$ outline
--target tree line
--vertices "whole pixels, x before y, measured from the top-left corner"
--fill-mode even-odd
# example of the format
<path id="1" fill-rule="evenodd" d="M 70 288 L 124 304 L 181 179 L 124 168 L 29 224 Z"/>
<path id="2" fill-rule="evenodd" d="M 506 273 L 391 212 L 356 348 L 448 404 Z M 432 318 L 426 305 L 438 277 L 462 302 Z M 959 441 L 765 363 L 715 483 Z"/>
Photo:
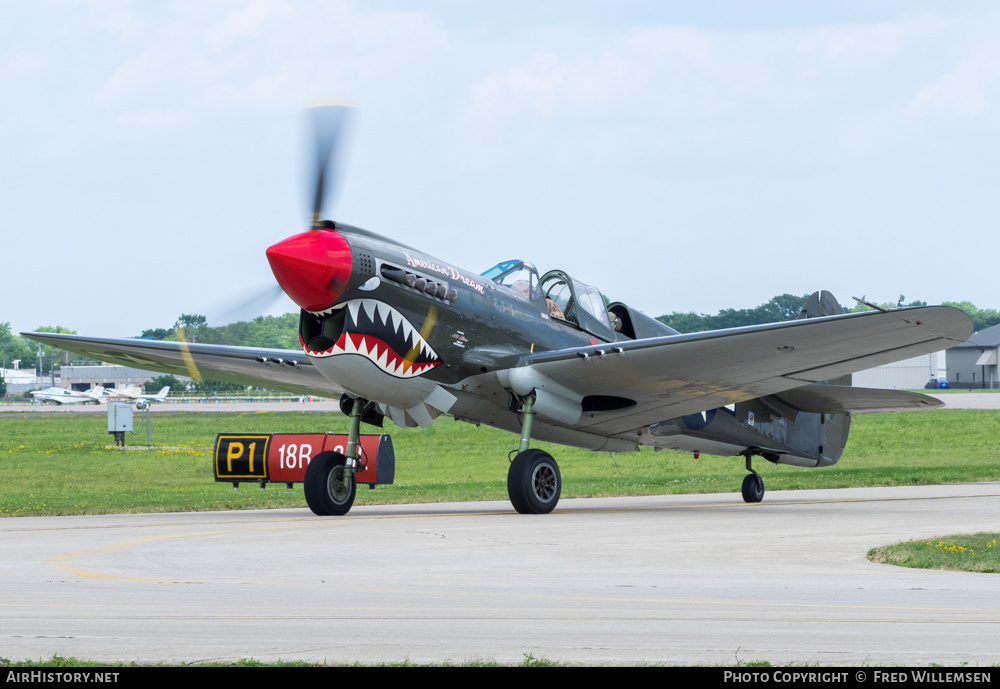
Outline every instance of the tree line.
<path id="1" fill-rule="evenodd" d="M 243 321 L 215 327 L 209 326 L 206 317 L 198 314 L 182 314 L 170 328 L 153 328 L 142 331 L 137 338 L 284 349 L 298 349 L 298 313 L 289 313 L 281 316 L 261 316 L 249 321 Z M 0 322 L 0 366 L 13 369 L 13 361 L 18 360 L 20 368 L 41 370 L 43 376 L 51 375 L 67 365 L 97 365 L 98 361 L 29 340 L 12 331 L 10 322 Z M 173 376 L 159 376 L 146 386 L 155 392 L 165 385 L 170 385 L 172 390 L 189 389 L 199 392 L 209 392 L 246 389 L 242 385 L 208 380 L 183 383 Z M 35 331 L 74 334 L 75 331 L 59 326 L 39 326 Z M 6 384 L 0 377 L 0 398 L 6 393 Z"/>
<path id="2" fill-rule="evenodd" d="M 182 314 L 172 327 L 143 330 L 139 338 L 172 341 L 182 341 L 198 343 L 285 349 L 299 349 L 298 333 L 299 313 L 288 313 L 280 316 L 260 316 L 250 321 L 241 321 L 221 326 L 208 326 L 206 316 L 195 314 Z"/>
<path id="3" fill-rule="evenodd" d="M 297 313 L 289 313 L 281 316 L 260 316 L 250 321 L 241 321 L 221 326 L 208 326 L 206 316 L 195 314 L 182 314 L 171 328 L 146 329 L 141 333 L 140 338 L 158 340 L 282 349 L 299 349 L 298 330 L 299 317 Z M 186 383 L 170 375 L 155 377 L 144 386 L 147 391 L 156 391 L 167 385 L 174 391 L 186 389 L 193 392 L 206 393 L 243 390 L 247 387 L 240 384 L 207 379 Z"/>
<path id="4" fill-rule="evenodd" d="M 295 350 L 299 349 L 297 312 L 279 316 L 261 316 L 249 321 L 241 321 L 221 326 L 208 326 L 206 316 L 195 314 L 182 314 L 170 328 L 151 328 L 142 331 L 138 338 Z M 784 321 L 797 318 L 809 295 L 781 294 L 754 308 L 723 309 L 714 314 L 678 312 L 662 315 L 656 319 L 682 333 L 689 333 Z M 43 374 L 48 375 L 66 365 L 96 364 L 100 362 L 48 346 L 41 346 L 13 332 L 8 322 L 0 322 L 0 363 L 11 369 L 13 360 L 20 360 L 20 368 L 41 368 Z M 996 309 L 980 309 L 969 301 L 942 303 L 965 311 L 973 320 L 976 332 L 1000 323 L 1000 312 Z M 243 389 L 239 384 L 206 381 L 192 383 L 192 389 L 204 392 Z M 185 385 L 172 376 L 160 376 L 148 385 L 153 391 L 168 384 L 175 390 Z M 40 326 L 36 331 L 75 334 L 75 331 L 59 326 Z M 868 311 L 871 307 L 858 303 L 851 306 L 841 305 L 845 312 Z M 897 308 L 898 303 L 879 303 L 878 307 L 888 309 Z M 902 306 L 927 306 L 926 302 L 912 301 Z M 4 388 L 0 386 L 0 397 Z"/>
<path id="5" fill-rule="evenodd" d="M 809 295 L 798 296 L 786 294 L 774 297 L 765 303 L 753 308 L 737 309 L 723 309 L 713 315 L 690 312 L 674 312 L 660 316 L 656 319 L 682 333 L 690 333 L 778 322 L 797 318 Z M 973 319 L 975 331 L 979 331 L 1000 323 L 1000 311 L 993 309 L 979 309 L 969 301 L 955 302 L 945 301 L 943 305 L 956 307 L 966 312 Z M 927 306 L 925 301 L 913 301 L 904 304 L 896 303 L 880 303 L 876 306 L 885 309 L 894 309 L 900 306 L 906 307 Z M 856 303 L 851 306 L 840 305 L 844 312 L 859 312 L 873 310 L 868 305 Z"/>

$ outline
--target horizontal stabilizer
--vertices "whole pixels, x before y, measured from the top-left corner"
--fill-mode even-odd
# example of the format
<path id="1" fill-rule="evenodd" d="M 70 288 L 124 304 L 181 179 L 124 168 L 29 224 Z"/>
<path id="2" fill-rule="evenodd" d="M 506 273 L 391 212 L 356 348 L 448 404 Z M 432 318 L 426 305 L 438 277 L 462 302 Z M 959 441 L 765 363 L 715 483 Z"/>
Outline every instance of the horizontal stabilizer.
<path id="1" fill-rule="evenodd" d="M 936 399 L 923 394 L 903 391 L 819 384 L 812 384 L 779 393 L 773 396 L 801 411 L 811 413 L 870 413 L 894 411 L 906 411 L 939 407 L 944 404 Z"/>

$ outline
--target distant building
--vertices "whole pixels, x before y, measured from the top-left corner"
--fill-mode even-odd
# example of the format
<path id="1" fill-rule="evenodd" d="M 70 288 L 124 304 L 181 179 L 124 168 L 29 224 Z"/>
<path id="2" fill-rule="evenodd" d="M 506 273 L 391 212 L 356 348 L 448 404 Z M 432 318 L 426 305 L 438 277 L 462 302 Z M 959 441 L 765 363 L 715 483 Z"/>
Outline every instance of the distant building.
<path id="1" fill-rule="evenodd" d="M 965 342 L 947 351 L 947 379 L 952 387 L 967 388 L 993 388 L 1000 387 L 1000 375 L 998 375 L 998 354 L 1000 354 L 1000 324 L 975 333 Z"/>
<path id="2" fill-rule="evenodd" d="M 90 366 L 62 366 L 61 371 L 61 379 L 63 388 L 81 391 L 89 390 L 96 385 L 101 385 L 106 389 L 123 389 L 133 386 L 141 386 L 146 382 L 162 374 L 130 367 L 108 364 Z"/>
<path id="3" fill-rule="evenodd" d="M 36 369 L 23 369 L 19 368 L 11 369 L 4 369 L 0 368 L 0 375 L 4 380 L 6 384 L 6 391 L 8 395 L 13 394 L 22 393 L 29 390 L 40 389 L 50 385 L 51 379 L 47 374 L 42 382 L 38 380 Z"/>
<path id="4" fill-rule="evenodd" d="M 857 372 L 853 374 L 852 382 L 853 386 L 882 389 L 921 389 L 933 378 L 943 376 L 946 369 L 946 351 L 941 351 L 912 358 Z"/>

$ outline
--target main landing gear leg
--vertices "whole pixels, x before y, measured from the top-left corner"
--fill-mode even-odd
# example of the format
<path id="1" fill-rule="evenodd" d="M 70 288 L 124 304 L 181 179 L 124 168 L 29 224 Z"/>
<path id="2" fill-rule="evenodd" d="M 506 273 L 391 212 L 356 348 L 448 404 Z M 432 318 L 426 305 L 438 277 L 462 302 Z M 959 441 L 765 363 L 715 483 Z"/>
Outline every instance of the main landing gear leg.
<path id="1" fill-rule="evenodd" d="M 745 502 L 750 503 L 758 503 L 762 500 L 765 490 L 763 480 L 757 472 L 752 469 L 751 462 L 752 455 L 748 452 L 745 456 L 747 469 L 750 473 L 744 479 L 742 485 L 742 495 Z"/>
<path id="2" fill-rule="evenodd" d="M 356 495 L 355 473 L 359 470 L 360 455 L 358 451 L 363 400 L 355 399 L 351 407 L 347 446 L 345 454 L 334 452 L 323 452 L 312 459 L 307 468 L 304 480 L 304 492 L 308 506 L 316 515 L 344 515 L 351 509 Z"/>
<path id="3" fill-rule="evenodd" d="M 522 514 L 542 514 L 551 512 L 558 502 L 561 491 L 561 477 L 556 461 L 547 453 L 538 449 L 529 449 L 530 437 L 534 413 L 533 408 L 535 397 L 533 393 L 525 397 L 521 402 L 522 427 L 518 453 L 510 465 L 507 481 L 509 498 L 516 511 Z"/>

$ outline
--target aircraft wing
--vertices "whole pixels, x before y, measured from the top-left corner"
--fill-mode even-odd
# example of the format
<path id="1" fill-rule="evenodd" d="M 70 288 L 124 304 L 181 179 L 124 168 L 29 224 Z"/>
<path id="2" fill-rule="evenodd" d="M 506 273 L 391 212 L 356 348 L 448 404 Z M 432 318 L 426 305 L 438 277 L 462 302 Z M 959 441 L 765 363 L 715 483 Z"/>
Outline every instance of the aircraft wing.
<path id="1" fill-rule="evenodd" d="M 28 332 L 21 335 L 39 342 L 82 354 L 94 359 L 154 371 L 194 377 L 196 372 L 206 378 L 249 385 L 273 388 L 303 394 L 337 398 L 343 391 L 332 384 L 317 371 L 302 351 L 131 339 L 94 338 L 54 333 Z"/>
<path id="2" fill-rule="evenodd" d="M 511 380 L 551 382 L 557 395 L 560 387 L 583 397 L 584 413 L 575 427 L 606 436 L 637 430 L 650 424 L 738 402 L 808 386 L 807 391 L 791 397 L 804 405 L 833 405 L 846 410 L 876 411 L 886 401 L 889 409 L 914 408 L 912 397 L 903 402 L 897 394 L 890 399 L 875 393 L 848 393 L 819 402 L 816 383 L 879 365 L 945 349 L 965 341 L 973 330 L 972 321 L 963 311 L 950 307 L 937 306 L 838 315 L 708 332 L 629 341 L 532 354 L 522 358 L 510 372 Z"/>

